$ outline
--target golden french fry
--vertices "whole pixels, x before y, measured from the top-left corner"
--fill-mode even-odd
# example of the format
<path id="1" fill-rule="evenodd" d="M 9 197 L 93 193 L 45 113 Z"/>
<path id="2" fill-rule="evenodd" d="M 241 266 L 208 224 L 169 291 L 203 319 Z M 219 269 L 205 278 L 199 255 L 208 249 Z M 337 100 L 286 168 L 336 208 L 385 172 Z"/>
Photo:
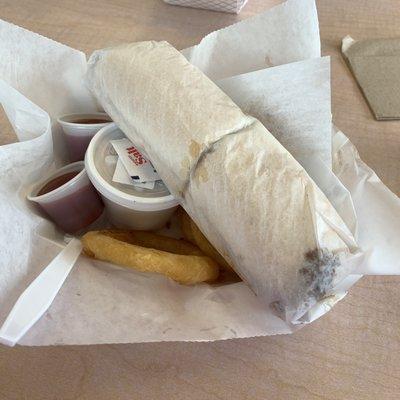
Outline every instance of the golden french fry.
<path id="1" fill-rule="evenodd" d="M 181 226 L 182 232 L 185 238 L 185 239 L 198 246 L 202 252 L 214 260 L 224 269 L 228 271 L 233 271 L 233 268 L 229 264 L 222 256 L 212 245 L 190 217 L 183 209 L 179 210 L 180 215 L 179 215 Z"/>
<path id="2" fill-rule="evenodd" d="M 103 230 L 98 232 L 118 240 L 142 247 L 151 248 L 171 253 L 185 255 L 195 255 L 202 256 L 206 255 L 199 249 L 199 247 L 185 240 L 179 240 L 169 237 L 156 234 L 152 232 L 144 231 L 123 230 L 115 229 L 108 230 Z"/>
<path id="3" fill-rule="evenodd" d="M 192 232 L 192 221 L 188 214 L 186 212 L 182 207 L 179 207 L 178 212 L 178 214 L 180 225 L 184 238 L 188 241 L 194 244 L 196 244 L 195 238 Z"/>
<path id="4" fill-rule="evenodd" d="M 97 231 L 89 232 L 82 237 L 82 242 L 85 254 L 100 260 L 106 261 L 138 270 L 144 272 L 152 272 L 162 274 L 180 283 L 189 285 L 197 283 L 217 280 L 219 273 L 219 268 L 217 263 L 209 257 L 198 255 L 193 255 L 193 249 L 189 250 L 190 244 L 177 240 L 146 232 L 146 235 L 141 236 L 144 232 L 135 232 L 111 230 L 109 231 Z M 172 252 L 157 249 L 156 246 L 164 249 L 168 247 Z M 183 249 L 184 254 L 179 254 L 177 249 Z M 141 243 L 142 245 L 134 244 Z M 145 246 L 150 245 L 154 247 Z"/>

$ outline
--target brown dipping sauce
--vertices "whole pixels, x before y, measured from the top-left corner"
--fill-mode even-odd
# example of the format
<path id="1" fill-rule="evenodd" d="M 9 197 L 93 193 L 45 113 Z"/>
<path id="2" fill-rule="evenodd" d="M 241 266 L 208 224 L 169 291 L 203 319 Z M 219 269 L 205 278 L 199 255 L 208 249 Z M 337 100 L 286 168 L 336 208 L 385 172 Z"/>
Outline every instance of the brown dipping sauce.
<path id="1" fill-rule="evenodd" d="M 106 119 L 97 119 L 91 118 L 93 119 L 88 118 L 84 118 L 82 119 L 78 119 L 70 122 L 73 122 L 71 123 L 84 124 L 98 124 L 109 123 L 113 121 Z"/>
<path id="2" fill-rule="evenodd" d="M 57 177 L 53 179 L 44 185 L 40 190 L 36 196 L 40 196 L 48 193 L 60 187 L 72 179 L 82 171 L 73 171 Z"/>

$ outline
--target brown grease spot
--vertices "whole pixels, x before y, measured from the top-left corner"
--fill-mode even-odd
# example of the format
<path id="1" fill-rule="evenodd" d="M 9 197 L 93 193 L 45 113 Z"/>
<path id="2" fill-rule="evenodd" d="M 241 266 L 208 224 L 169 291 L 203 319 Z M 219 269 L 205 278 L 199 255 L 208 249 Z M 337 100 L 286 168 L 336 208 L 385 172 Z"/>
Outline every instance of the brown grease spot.
<path id="1" fill-rule="evenodd" d="M 208 172 L 205 166 L 206 165 L 202 165 L 200 166 L 199 166 L 196 172 L 196 180 L 200 183 L 204 183 L 208 181 L 209 177 Z"/>
<path id="2" fill-rule="evenodd" d="M 190 162 L 189 158 L 184 158 L 181 162 L 181 172 L 183 176 L 186 176 L 188 172 L 190 169 Z"/>
<path id="3" fill-rule="evenodd" d="M 189 152 L 192 158 L 196 159 L 199 156 L 201 148 L 200 144 L 193 140 L 192 140 L 189 147 Z"/>
<path id="4" fill-rule="evenodd" d="M 274 66 L 274 62 L 273 64 L 271 57 L 268 55 L 266 55 L 264 60 L 265 64 L 267 67 L 271 67 Z"/>

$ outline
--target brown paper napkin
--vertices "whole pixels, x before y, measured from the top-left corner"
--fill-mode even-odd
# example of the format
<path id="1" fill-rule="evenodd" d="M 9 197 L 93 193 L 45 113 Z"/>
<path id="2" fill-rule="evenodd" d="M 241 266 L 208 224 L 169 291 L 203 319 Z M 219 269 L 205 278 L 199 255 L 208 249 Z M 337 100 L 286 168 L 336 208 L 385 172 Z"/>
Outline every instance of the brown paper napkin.
<path id="1" fill-rule="evenodd" d="M 374 115 L 377 120 L 387 120 L 400 119 L 400 38 L 386 39 L 372 39 L 359 41 L 355 41 L 350 37 L 343 38 L 342 51 Z"/>

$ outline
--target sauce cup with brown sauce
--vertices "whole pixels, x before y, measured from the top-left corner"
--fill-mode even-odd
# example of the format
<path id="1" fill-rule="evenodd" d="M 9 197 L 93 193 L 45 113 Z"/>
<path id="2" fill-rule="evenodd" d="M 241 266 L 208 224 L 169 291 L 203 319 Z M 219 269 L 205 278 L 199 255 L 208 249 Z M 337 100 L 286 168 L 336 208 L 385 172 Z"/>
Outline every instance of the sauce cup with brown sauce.
<path id="1" fill-rule="evenodd" d="M 96 220 L 103 212 L 103 203 L 96 190 L 91 183 L 85 170 L 83 161 L 79 161 L 68 165 L 61 168 L 34 186 L 27 198 L 32 201 L 38 204 L 41 209 L 45 212 L 54 223 L 67 233 L 72 234 L 77 232 L 88 226 Z"/>
<path id="2" fill-rule="evenodd" d="M 64 115 L 58 118 L 58 121 L 62 127 L 70 161 L 72 162 L 84 160 L 86 150 L 93 136 L 103 127 L 112 122 L 109 116 L 105 113 L 88 113 L 86 114 L 72 114 Z"/>

